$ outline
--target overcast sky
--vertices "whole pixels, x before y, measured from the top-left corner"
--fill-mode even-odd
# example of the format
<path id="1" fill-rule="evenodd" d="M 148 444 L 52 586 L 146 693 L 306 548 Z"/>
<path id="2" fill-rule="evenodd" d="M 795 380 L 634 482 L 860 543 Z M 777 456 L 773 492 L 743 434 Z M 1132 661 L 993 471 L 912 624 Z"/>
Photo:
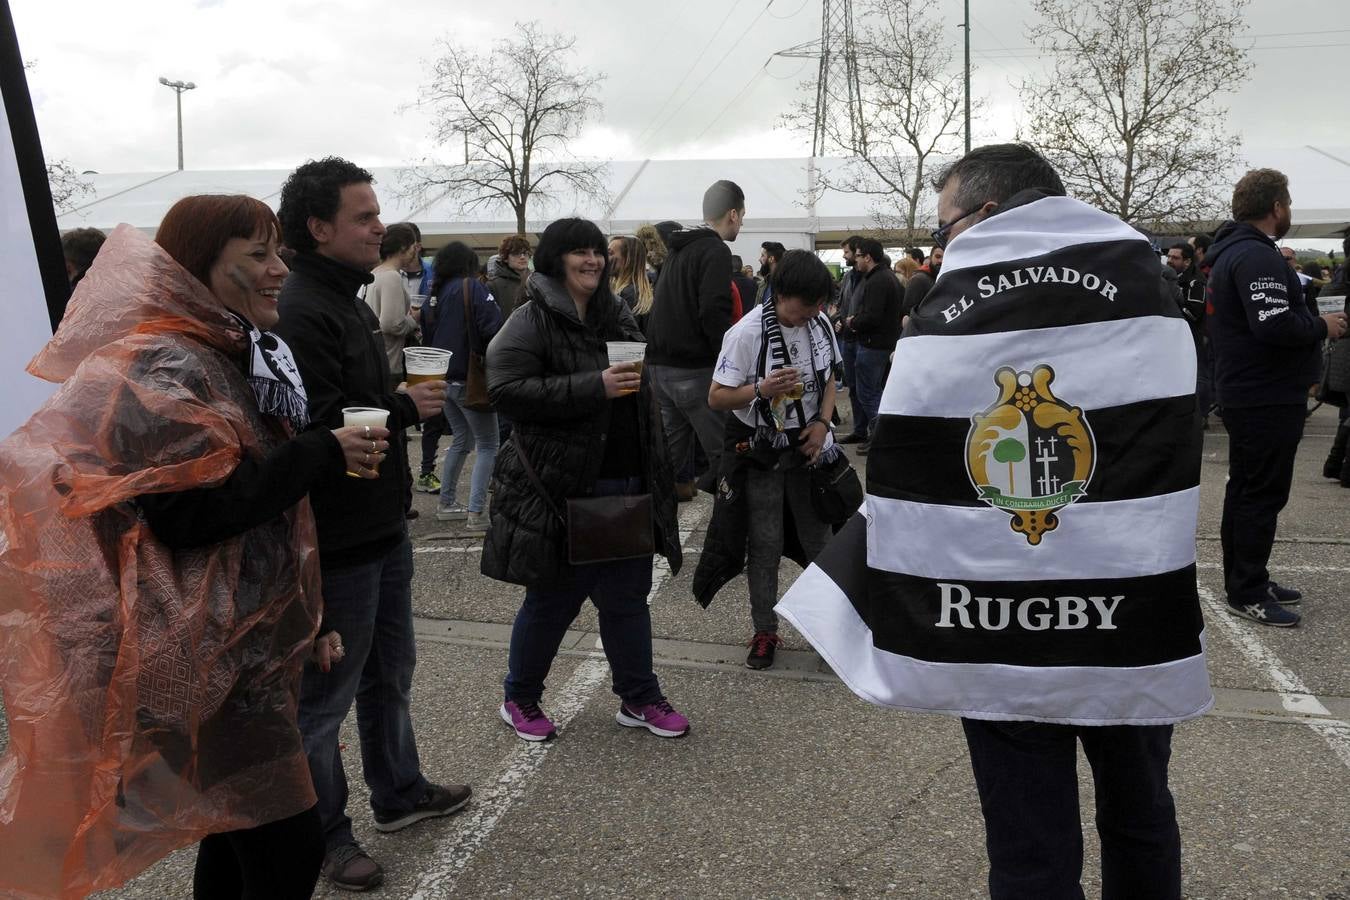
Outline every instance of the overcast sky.
<path id="1" fill-rule="evenodd" d="M 405 164 L 434 151 L 422 116 L 410 109 L 443 37 L 481 47 L 511 32 L 514 22 L 532 19 L 578 37 L 578 63 L 608 76 L 599 91 L 605 109 L 575 148 L 582 154 L 611 159 L 641 158 L 807 156 L 811 140 L 777 127 L 777 119 L 815 63 L 771 56 L 775 51 L 819 37 L 820 0 L 519 1 L 503 4 L 408 0 L 392 3 L 361 0 L 11 0 L 47 157 L 68 160 L 78 171 L 131 172 L 173 169 L 176 164 L 174 95 L 156 81 L 162 75 L 200 85 L 184 96 L 186 162 L 189 169 L 288 168 L 310 157 L 336 153 L 368 166 Z M 1249 10 L 1252 76 L 1224 101 L 1248 147 L 1350 146 L 1350 120 L 1344 111 L 1345 61 L 1350 44 L 1350 3 L 1345 0 L 1255 0 Z M 1041 63 L 1026 50 L 1031 0 L 972 0 L 975 96 L 988 99 L 987 114 L 975 125 L 976 142 L 1012 138 L 1021 114 L 1014 85 Z M 940 0 L 952 49 L 960 56 L 960 0 Z M 1175 0 L 1179 9 L 1205 8 L 1191 0 Z M 492 19 L 494 7 L 516 12 Z"/>

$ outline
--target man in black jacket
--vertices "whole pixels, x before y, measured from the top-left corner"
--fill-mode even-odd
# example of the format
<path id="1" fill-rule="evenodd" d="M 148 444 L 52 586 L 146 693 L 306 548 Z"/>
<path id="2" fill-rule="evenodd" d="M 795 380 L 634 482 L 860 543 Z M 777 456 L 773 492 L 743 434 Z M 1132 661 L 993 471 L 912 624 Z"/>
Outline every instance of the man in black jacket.
<path id="1" fill-rule="evenodd" d="M 856 373 L 857 337 L 845 323 L 855 310 L 855 306 L 861 296 L 862 273 L 856 268 L 856 253 L 861 237 L 853 234 L 841 243 L 845 272 L 841 284 L 838 314 L 835 329 L 841 348 L 845 384 L 848 388 L 851 413 L 852 431 L 838 441 L 842 444 L 866 442 L 870 421 L 864 408 L 857 398 Z"/>
<path id="2" fill-rule="evenodd" d="M 1320 342 L 1340 337 L 1347 328 L 1343 311 L 1315 317 L 1304 302 L 1299 278 L 1282 258 L 1274 242 L 1287 234 L 1291 224 L 1291 200 L 1286 176 L 1274 169 L 1257 169 L 1246 174 L 1237 184 L 1232 199 L 1233 220 L 1220 228 L 1206 260 L 1210 264 L 1208 334 L 1214 355 L 1217 398 L 1229 436 L 1229 471 L 1221 527 L 1224 578 L 1229 612 L 1263 624 L 1285 627 L 1296 625 L 1301 617 L 1288 607 L 1302 599 L 1298 591 L 1282 587 L 1270 580 L 1267 564 L 1275 536 L 1279 512 L 1287 502 L 1296 452 L 1303 433 L 1308 389 L 1320 379 Z"/>
<path id="3" fill-rule="evenodd" d="M 412 553 L 404 512 L 405 489 L 411 479 L 404 441 L 391 436 L 389 453 L 374 480 L 337 477 L 318 483 L 309 494 L 318 530 L 324 600 L 323 627 L 338 632 L 347 648 L 346 657 L 325 674 L 311 663 L 302 679 L 299 720 L 325 834 L 324 874 L 339 888 L 362 891 L 381 884 L 384 871 L 357 844 L 345 808 L 349 794 L 338 742 L 338 730 L 356 700 L 362 755 L 377 831 L 395 831 L 422 819 L 452 813 L 469 802 L 469 787 L 432 785 L 421 773 L 409 709 L 415 653 L 411 604 Z M 387 426 L 393 436 L 442 410 L 446 384 L 440 380 L 389 391 L 390 374 L 375 318 L 356 290 L 371 281 L 384 231 L 370 173 L 344 160 L 332 157 L 300 166 L 283 185 L 279 213 L 284 241 L 296 254 L 279 298 L 280 322 L 276 330 L 290 344 L 307 391 L 312 422 L 330 429 L 343 425 L 343 407 L 375 407 L 389 411 Z"/>
<path id="4" fill-rule="evenodd" d="M 677 468 L 690 458 L 695 434 L 709 461 L 709 472 L 715 478 L 721 454 L 725 415 L 708 407 L 707 398 L 723 336 L 731 324 L 731 252 L 726 243 L 739 235 L 745 212 L 744 192 L 734 183 L 724 180 L 714 183 L 703 195 L 704 225 L 671 233 L 668 243 L 670 251 L 657 282 L 649 325 L 645 363 L 657 395 L 672 461 Z M 677 484 L 677 493 L 683 498 L 692 499 L 695 487 L 692 483 Z M 711 490 L 711 477 L 705 484 Z"/>
<path id="5" fill-rule="evenodd" d="M 890 357 L 900 333 L 905 290 L 894 273 L 880 243 L 874 239 L 864 238 L 858 240 L 854 265 L 864 278 L 855 291 L 854 312 L 846 321 L 858 344 L 854 367 L 857 399 L 868 422 L 876 422 Z M 860 453 L 866 454 L 869 445 L 865 442 L 859 445 Z"/>

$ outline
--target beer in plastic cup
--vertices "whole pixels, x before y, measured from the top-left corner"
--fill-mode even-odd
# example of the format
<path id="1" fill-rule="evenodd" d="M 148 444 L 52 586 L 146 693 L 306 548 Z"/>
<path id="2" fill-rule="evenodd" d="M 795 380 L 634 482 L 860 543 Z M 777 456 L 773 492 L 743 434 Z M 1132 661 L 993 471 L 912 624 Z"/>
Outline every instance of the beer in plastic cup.
<path id="1" fill-rule="evenodd" d="M 419 309 L 423 307 L 428 298 L 427 294 L 418 293 L 410 295 L 410 304 L 412 309 Z"/>
<path id="2" fill-rule="evenodd" d="M 612 341 L 606 343 L 608 354 L 608 359 L 611 366 L 629 363 L 635 363 L 635 371 L 641 376 L 644 366 L 646 344 L 641 342 L 626 342 Z M 624 394 L 636 393 L 637 389 L 631 389 L 620 392 Z"/>
<path id="3" fill-rule="evenodd" d="M 803 382 L 798 381 L 783 395 L 786 399 L 794 401 L 801 400 L 804 395 L 805 386 Z"/>
<path id="4" fill-rule="evenodd" d="M 344 426 L 368 426 L 372 428 L 382 428 L 386 426 L 389 414 L 388 410 L 378 408 L 356 407 L 343 408 Z M 349 471 L 345 473 L 351 477 L 362 477 L 356 473 Z"/>
<path id="5" fill-rule="evenodd" d="M 422 382 L 444 380 L 452 353 L 443 349 L 423 347 L 409 347 L 404 349 L 405 360 L 406 382 L 409 387 Z"/>

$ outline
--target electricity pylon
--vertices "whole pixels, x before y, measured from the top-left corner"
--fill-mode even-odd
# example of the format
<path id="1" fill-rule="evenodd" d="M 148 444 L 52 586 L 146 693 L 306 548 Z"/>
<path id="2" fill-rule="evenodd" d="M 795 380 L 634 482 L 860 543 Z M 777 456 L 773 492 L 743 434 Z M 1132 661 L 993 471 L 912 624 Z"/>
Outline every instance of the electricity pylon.
<path id="1" fill-rule="evenodd" d="M 857 50 L 854 38 L 852 0 L 822 0 L 821 38 L 777 52 L 776 56 L 819 59 L 816 103 L 813 133 L 813 156 L 823 156 L 827 145 L 827 119 L 833 104 L 843 103 L 847 106 L 850 149 L 857 152 L 865 141 L 865 132 L 860 117 L 860 95 L 857 60 Z"/>

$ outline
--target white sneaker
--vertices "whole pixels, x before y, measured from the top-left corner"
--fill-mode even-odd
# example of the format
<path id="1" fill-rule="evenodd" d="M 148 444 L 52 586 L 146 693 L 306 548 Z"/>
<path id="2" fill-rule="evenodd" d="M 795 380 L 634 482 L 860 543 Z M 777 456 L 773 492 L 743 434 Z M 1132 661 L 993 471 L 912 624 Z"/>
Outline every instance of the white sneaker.
<path id="1" fill-rule="evenodd" d="M 438 521 L 459 521 L 466 515 L 467 509 L 462 506 L 456 505 L 448 508 L 439 508 L 436 510 L 435 517 Z"/>
<path id="2" fill-rule="evenodd" d="M 486 511 L 476 513 L 472 512 L 467 513 L 465 521 L 465 527 L 467 531 L 479 533 L 486 533 L 489 529 L 490 522 Z"/>

